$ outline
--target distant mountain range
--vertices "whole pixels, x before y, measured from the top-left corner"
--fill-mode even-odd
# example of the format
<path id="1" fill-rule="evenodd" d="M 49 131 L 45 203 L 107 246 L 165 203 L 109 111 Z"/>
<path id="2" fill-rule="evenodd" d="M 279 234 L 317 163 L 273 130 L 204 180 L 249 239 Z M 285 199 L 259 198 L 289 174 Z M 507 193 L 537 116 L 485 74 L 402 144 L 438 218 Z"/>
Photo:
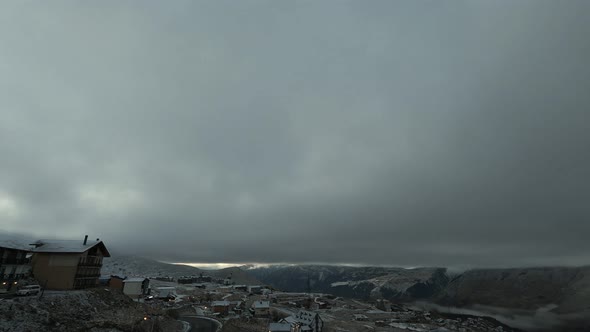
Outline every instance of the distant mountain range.
<path id="1" fill-rule="evenodd" d="M 420 268 L 412 269 L 377 267 L 357 267 L 306 265 L 297 266 L 274 266 L 259 268 L 251 268 L 246 270 L 262 282 L 287 291 L 302 292 L 307 291 L 329 293 L 339 296 L 346 296 L 364 299 L 374 299 L 383 298 L 395 301 L 429 300 L 440 304 L 456 306 L 483 305 L 523 309 L 536 309 L 550 305 L 556 305 L 555 310 L 564 313 L 590 309 L 590 267 L 560 267 L 497 269 L 473 269 L 449 278 L 445 268 Z"/>
<path id="2" fill-rule="evenodd" d="M 299 265 L 295 266 L 277 266 L 249 269 L 247 271 L 263 282 L 279 289 L 296 292 L 314 292 L 329 293 L 338 296 L 354 297 L 362 299 L 381 298 L 400 300 L 411 300 L 432 298 L 444 289 L 449 281 L 444 268 L 423 268 L 411 269 L 380 267 L 356 267 L 312 265 Z"/>
<path id="3" fill-rule="evenodd" d="M 453 278 L 444 289 L 435 299 L 438 303 L 465 306 L 477 304 L 508 308 L 527 309 L 536 309 L 548 306 L 554 306 L 553 311 L 559 313 L 568 313 L 584 311 L 590 312 L 590 266 L 584 267 L 555 267 L 533 268 L 495 269 L 478 269 L 467 271 Z"/>
<path id="4" fill-rule="evenodd" d="M 158 277 L 170 277 L 177 278 L 183 276 L 199 275 L 203 271 L 197 268 L 185 265 L 172 264 L 160 262 L 152 259 L 135 256 L 119 255 L 114 255 L 110 258 L 105 258 L 103 261 L 102 274 L 108 275 L 108 274 L 124 276 L 135 276 Z"/>
<path id="5" fill-rule="evenodd" d="M 218 278 L 231 277 L 236 284 L 266 284 L 283 291 L 328 293 L 336 296 L 349 297 L 367 300 L 382 298 L 397 302 L 427 301 L 446 306 L 465 307 L 477 305 L 527 310 L 535 310 L 552 305 L 552 312 L 563 314 L 582 312 L 590 312 L 590 267 L 562 267 L 495 269 L 474 269 L 449 277 L 445 268 L 421 268 L 411 269 L 384 267 L 359 267 L 316 265 L 295 265 L 256 267 L 250 266 L 234 267 L 217 270 L 204 270 L 189 266 L 164 263 L 145 258 L 115 255 L 111 258 L 105 259 L 102 273 L 130 276 L 164 276 L 177 277 L 203 274 Z"/>
<path id="6" fill-rule="evenodd" d="M 249 268 L 247 271 L 263 282 L 283 290 L 297 292 L 316 292 L 329 293 L 339 296 L 371 300 L 383 298 L 396 302 L 411 302 L 422 301 L 422 305 L 427 305 L 430 309 L 449 312 L 491 316 L 511 326 L 515 326 L 528 331 L 590 331 L 590 267 L 562 267 L 495 269 L 476 269 L 449 276 L 445 268 L 429 268 L 409 269 L 374 267 L 354 267 L 303 265 L 301 266 L 275 266 L 260 268 Z"/>
<path id="7" fill-rule="evenodd" d="M 152 259 L 135 256 L 117 255 L 113 255 L 113 257 L 104 259 L 102 270 L 102 274 L 109 275 L 132 276 L 161 277 L 170 277 L 177 278 L 185 276 L 197 276 L 201 274 L 210 276 L 215 278 L 224 279 L 230 277 L 232 281 L 237 284 L 256 285 L 263 284 L 257 279 L 246 271 L 238 267 L 232 267 L 215 270 L 206 270 L 186 265 L 160 262 Z"/>
<path id="8" fill-rule="evenodd" d="M 561 267 L 494 269 L 475 269 L 452 275 L 444 268 L 421 268 L 411 269 L 384 267 L 359 267 L 316 265 L 281 265 L 259 266 L 247 265 L 216 270 L 206 270 L 184 265 L 163 263 L 151 259 L 114 254 L 112 258 L 105 259 L 102 273 L 129 276 L 167 276 L 175 278 L 202 274 L 222 279 L 229 277 L 237 284 L 265 284 L 282 291 L 324 293 L 370 301 L 377 299 L 387 299 L 395 303 L 405 302 L 431 306 L 430 310 L 448 311 L 491 316 L 509 325 L 529 331 L 590 331 L 590 267 Z"/>

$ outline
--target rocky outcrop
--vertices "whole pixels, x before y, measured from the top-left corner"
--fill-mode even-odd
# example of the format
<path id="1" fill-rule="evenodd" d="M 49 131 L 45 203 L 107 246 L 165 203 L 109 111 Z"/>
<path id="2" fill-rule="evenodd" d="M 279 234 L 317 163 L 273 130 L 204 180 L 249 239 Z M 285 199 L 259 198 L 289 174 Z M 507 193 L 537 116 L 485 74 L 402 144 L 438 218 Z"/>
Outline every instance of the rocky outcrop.
<path id="1" fill-rule="evenodd" d="M 33 296 L 0 300 L 0 331 L 18 332 L 23 331 L 57 331 L 61 332 L 70 331 L 112 331 L 135 332 L 152 331 L 177 331 L 182 324 L 167 316 L 162 312 L 156 312 L 152 309 L 135 302 L 122 294 L 105 289 L 92 289 L 94 290 L 76 291 L 47 292 L 40 298 Z"/>

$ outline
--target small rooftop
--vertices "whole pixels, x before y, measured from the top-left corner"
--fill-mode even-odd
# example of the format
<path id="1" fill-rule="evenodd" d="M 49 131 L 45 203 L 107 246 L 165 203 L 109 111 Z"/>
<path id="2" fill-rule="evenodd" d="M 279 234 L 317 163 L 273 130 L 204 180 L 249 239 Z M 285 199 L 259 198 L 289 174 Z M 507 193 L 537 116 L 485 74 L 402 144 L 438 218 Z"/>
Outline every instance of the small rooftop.
<path id="1" fill-rule="evenodd" d="M 213 301 L 211 305 L 212 306 L 229 306 L 230 304 L 230 302 L 228 301 Z"/>
<path id="2" fill-rule="evenodd" d="M 124 283 L 135 282 L 143 282 L 148 279 L 146 278 L 140 278 L 137 277 L 133 278 L 128 278 L 123 280 Z"/>
<path id="3" fill-rule="evenodd" d="M 262 309 L 269 308 L 270 306 L 270 302 L 268 301 L 255 301 L 252 306 L 256 309 Z"/>

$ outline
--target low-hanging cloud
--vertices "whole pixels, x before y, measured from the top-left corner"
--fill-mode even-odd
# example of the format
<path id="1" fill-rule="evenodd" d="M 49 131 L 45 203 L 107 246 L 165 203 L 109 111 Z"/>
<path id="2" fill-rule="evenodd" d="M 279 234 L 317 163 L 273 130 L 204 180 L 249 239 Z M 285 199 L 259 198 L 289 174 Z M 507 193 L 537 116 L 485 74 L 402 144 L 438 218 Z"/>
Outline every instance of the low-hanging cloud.
<path id="1" fill-rule="evenodd" d="M 4 3 L 0 12 L 0 163 L 0 218 L 3 230 L 43 237 L 99 237 L 122 251 L 146 255 L 170 261 L 199 262 L 313 262 L 400 265 L 516 265 L 585 264 L 590 257 L 588 240 L 590 157 L 590 93 L 590 24 L 585 15 L 590 6 L 585 0 L 556 3 L 546 1 L 444 2 L 276 2 L 272 1 L 141 3 L 107 1 L 98 3 Z"/>

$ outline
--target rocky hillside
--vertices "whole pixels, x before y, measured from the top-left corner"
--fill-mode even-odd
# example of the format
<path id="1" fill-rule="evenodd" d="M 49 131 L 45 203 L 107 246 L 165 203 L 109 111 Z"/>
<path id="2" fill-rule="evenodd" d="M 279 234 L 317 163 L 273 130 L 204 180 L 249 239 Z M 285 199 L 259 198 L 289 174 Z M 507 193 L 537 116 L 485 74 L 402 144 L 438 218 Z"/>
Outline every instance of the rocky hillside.
<path id="1" fill-rule="evenodd" d="M 363 299 L 385 298 L 396 302 L 405 301 L 409 302 L 418 300 L 432 305 L 431 309 L 442 312 L 493 317 L 509 325 L 528 331 L 590 331 L 590 267 L 521 268 L 515 269 L 474 269 L 454 276 L 450 280 L 444 269 L 429 268 L 415 269 L 364 267 L 360 268 L 327 266 L 276 266 L 265 268 L 249 268 L 248 271 L 264 282 L 282 290 L 301 292 L 307 291 L 329 293 L 339 296 Z"/>
<path id="2" fill-rule="evenodd" d="M 117 292 L 104 289 L 95 289 L 84 291 L 71 291 L 65 292 L 47 291 L 41 298 L 34 296 L 6 299 L 0 299 L 0 331 L 4 332 L 47 331 L 68 331 L 115 332 L 180 331 L 182 327 L 181 323 L 169 317 L 164 313 L 134 302 L 129 298 Z M 144 317 L 152 317 L 145 321 Z"/>
<path id="3" fill-rule="evenodd" d="M 552 312 L 567 313 L 585 311 L 590 311 L 590 267 L 575 268 L 571 267 L 557 267 L 555 268 L 486 269 L 470 270 L 452 279 L 444 290 L 439 295 L 437 299 L 440 304 L 459 306 L 468 306 L 476 304 L 508 308 L 534 310 L 552 305 Z"/>
<path id="4" fill-rule="evenodd" d="M 294 292 L 303 292 L 307 291 L 333 294 L 339 296 L 353 297 L 362 299 L 377 298 L 384 298 L 392 300 L 411 300 L 431 298 L 443 290 L 448 282 L 448 278 L 443 268 L 424 268 L 412 269 L 377 267 L 354 267 L 332 266 L 304 265 L 302 266 L 280 266 L 250 269 L 248 271 L 261 281 L 274 287 L 282 290 Z"/>

